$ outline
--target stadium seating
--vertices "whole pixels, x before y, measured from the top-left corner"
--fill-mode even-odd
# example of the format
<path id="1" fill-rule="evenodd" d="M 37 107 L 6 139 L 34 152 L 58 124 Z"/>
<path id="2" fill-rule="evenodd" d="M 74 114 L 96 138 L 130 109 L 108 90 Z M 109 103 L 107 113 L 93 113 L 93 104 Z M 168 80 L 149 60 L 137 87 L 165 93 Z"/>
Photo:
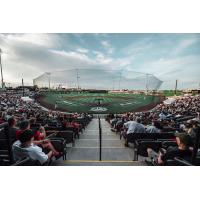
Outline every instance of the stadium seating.
<path id="1" fill-rule="evenodd" d="M 8 127 L 8 123 L 2 123 L 4 124 L 0 124 L 0 165 L 9 165 L 13 163 L 12 147 L 11 140 L 9 134 Z"/>
<path id="2" fill-rule="evenodd" d="M 152 134 L 146 133 L 132 133 L 127 135 L 127 139 L 128 143 L 135 143 L 136 140 L 143 139 L 151 139 L 155 140 L 160 139 L 171 139 L 175 138 L 174 133 L 150 133 Z"/>

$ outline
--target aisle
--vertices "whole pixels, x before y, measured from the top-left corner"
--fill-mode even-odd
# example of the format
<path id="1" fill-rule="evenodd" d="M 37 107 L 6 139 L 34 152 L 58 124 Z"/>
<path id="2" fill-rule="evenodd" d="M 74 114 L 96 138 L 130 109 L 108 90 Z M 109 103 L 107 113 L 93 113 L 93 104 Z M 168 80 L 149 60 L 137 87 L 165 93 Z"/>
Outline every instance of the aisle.
<path id="1" fill-rule="evenodd" d="M 119 140 L 119 135 L 118 135 L 110 130 L 110 125 L 103 119 L 101 119 L 102 129 L 102 162 L 99 162 L 99 138 L 98 119 L 93 119 L 87 127 L 83 134 L 80 135 L 80 139 L 76 139 L 75 147 L 69 148 L 68 147 L 67 160 L 62 164 L 65 165 L 121 165 L 141 165 L 141 163 L 135 162 L 133 162 L 133 149 L 125 147 L 124 146 L 124 141 Z"/>

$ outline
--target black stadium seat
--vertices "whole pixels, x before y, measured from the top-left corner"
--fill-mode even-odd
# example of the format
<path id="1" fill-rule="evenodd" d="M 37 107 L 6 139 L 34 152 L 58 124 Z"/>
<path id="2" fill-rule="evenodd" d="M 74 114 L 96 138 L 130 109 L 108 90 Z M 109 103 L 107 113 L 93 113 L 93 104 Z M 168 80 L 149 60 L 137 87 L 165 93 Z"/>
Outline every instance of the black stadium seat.
<path id="1" fill-rule="evenodd" d="M 4 123 L 0 125 L 0 165 L 9 165 L 13 163 L 12 147 L 11 140 L 9 134 L 8 127 L 8 123 Z"/>
<path id="2" fill-rule="evenodd" d="M 155 139 L 153 140 L 162 139 L 171 139 L 175 138 L 174 133 L 130 133 L 132 134 L 128 134 L 127 137 L 128 143 L 135 143 L 136 140 L 141 139 Z"/>
<path id="3" fill-rule="evenodd" d="M 148 156 L 147 152 L 147 148 L 150 148 L 157 152 L 158 152 L 161 147 L 162 147 L 162 143 L 161 141 L 149 140 L 137 140 L 135 141 L 134 150 L 134 160 L 138 160 L 138 155 L 140 155 L 146 157 Z"/>

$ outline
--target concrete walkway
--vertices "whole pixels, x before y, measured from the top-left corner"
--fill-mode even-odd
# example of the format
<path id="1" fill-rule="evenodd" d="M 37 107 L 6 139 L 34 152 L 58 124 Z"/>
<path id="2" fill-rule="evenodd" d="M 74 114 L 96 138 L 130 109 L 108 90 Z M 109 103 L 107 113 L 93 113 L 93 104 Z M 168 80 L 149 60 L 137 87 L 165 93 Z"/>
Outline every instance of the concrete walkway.
<path id="1" fill-rule="evenodd" d="M 102 131 L 102 162 L 99 162 L 99 128 L 98 119 L 93 119 L 87 127 L 85 131 L 80 135 L 80 139 L 76 139 L 75 147 L 68 148 L 67 160 L 58 165 L 84 165 L 88 166 L 93 165 L 109 165 L 107 166 L 114 165 L 121 166 L 126 165 L 130 166 L 135 165 L 143 165 L 139 162 L 133 162 L 133 149 L 131 148 L 124 147 L 124 140 L 121 141 L 118 134 L 110 130 L 110 125 L 103 119 L 101 119 Z"/>

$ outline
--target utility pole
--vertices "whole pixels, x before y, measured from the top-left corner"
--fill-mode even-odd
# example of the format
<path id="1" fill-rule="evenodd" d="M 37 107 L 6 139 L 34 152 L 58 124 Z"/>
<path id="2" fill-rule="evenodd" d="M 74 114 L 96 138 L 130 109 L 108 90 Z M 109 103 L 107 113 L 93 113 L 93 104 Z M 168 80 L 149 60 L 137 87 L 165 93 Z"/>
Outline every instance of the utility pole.
<path id="1" fill-rule="evenodd" d="M 76 69 L 77 75 L 77 90 L 79 90 L 79 81 L 80 77 L 78 71 L 78 69 Z"/>
<path id="2" fill-rule="evenodd" d="M 114 90 L 115 86 L 115 78 L 113 76 L 112 81 L 113 81 L 113 85 L 112 90 Z"/>
<path id="3" fill-rule="evenodd" d="M 146 74 L 146 96 L 148 93 L 148 83 L 149 85 L 148 81 L 149 83 L 148 76 L 149 74 Z"/>
<path id="4" fill-rule="evenodd" d="M 177 90 L 178 80 L 176 80 L 175 87 L 174 95 L 175 94 L 176 95 L 177 94 Z"/>
<path id="5" fill-rule="evenodd" d="M 121 89 L 121 85 L 122 73 L 123 70 L 120 71 L 119 84 L 119 91 Z"/>
<path id="6" fill-rule="evenodd" d="M 47 72 L 49 73 L 45 73 L 48 75 L 48 87 L 50 91 L 51 83 L 51 73 Z"/>
<path id="7" fill-rule="evenodd" d="M 4 85 L 3 74 L 2 64 L 1 59 L 1 54 L 3 53 L 0 47 L 0 60 L 1 74 L 1 79 L 2 89 L 4 89 Z"/>
<path id="8" fill-rule="evenodd" d="M 22 77 L 22 84 L 23 96 L 24 98 L 24 92 L 25 94 L 24 89 L 24 82 Z"/>

